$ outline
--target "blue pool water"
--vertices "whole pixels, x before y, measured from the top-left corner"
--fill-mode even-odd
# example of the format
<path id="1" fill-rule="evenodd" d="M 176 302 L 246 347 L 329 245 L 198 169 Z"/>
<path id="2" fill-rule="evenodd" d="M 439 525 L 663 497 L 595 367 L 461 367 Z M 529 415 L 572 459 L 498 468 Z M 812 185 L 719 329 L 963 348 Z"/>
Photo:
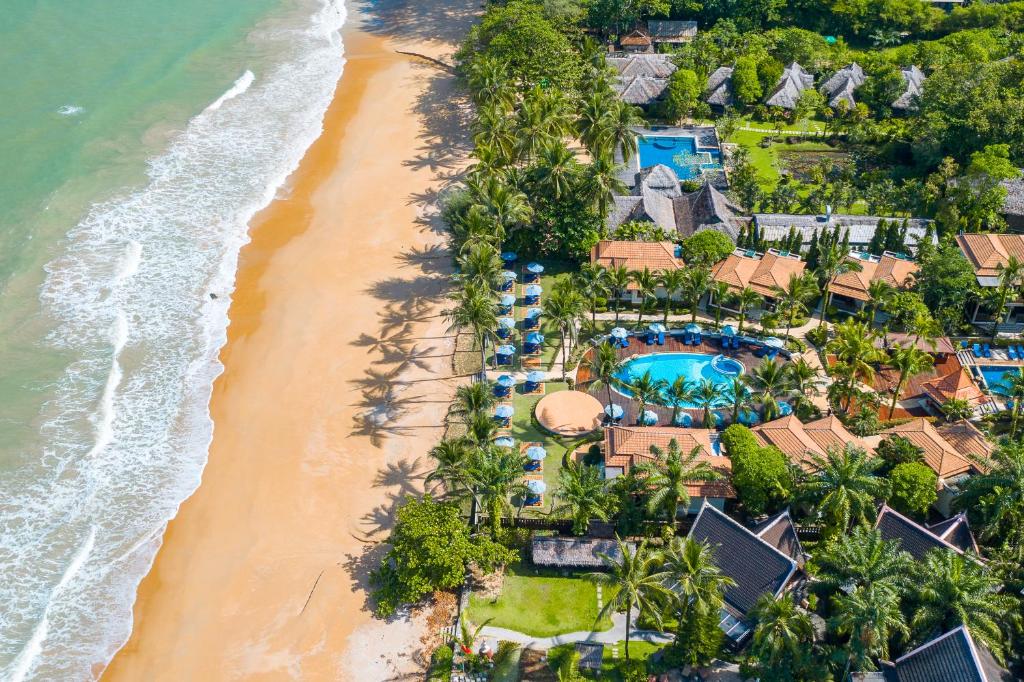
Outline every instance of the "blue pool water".
<path id="1" fill-rule="evenodd" d="M 1017 367 L 1001 366 L 981 366 L 979 368 L 991 392 L 998 395 L 1007 395 L 1007 390 L 1004 384 L 1004 378 L 1008 381 L 1015 372 L 1019 371 Z"/>
<path id="2" fill-rule="evenodd" d="M 681 165 L 679 155 L 690 156 L 697 154 L 696 140 L 692 137 L 646 136 L 638 140 L 639 159 L 641 168 L 645 168 L 660 164 L 671 167 L 677 174 L 680 180 L 692 179 L 698 176 L 697 165 Z M 699 164 L 700 169 L 717 169 L 721 167 L 720 160 L 720 154 L 718 150 L 701 150 L 700 154 L 703 162 Z"/>
<path id="3" fill-rule="evenodd" d="M 626 361 L 621 370 L 614 376 L 625 383 L 629 384 L 649 370 L 654 380 L 663 380 L 670 384 L 680 375 L 693 384 L 697 384 L 706 379 L 710 380 L 724 391 L 731 386 L 732 377 L 718 371 L 712 365 L 713 355 L 698 353 L 657 353 L 642 356 Z M 742 365 L 735 360 L 725 359 L 726 363 L 742 370 Z M 631 395 L 629 389 L 621 386 L 618 390 L 625 395 Z M 699 406 L 694 403 L 684 403 L 682 407 L 695 408 Z"/>

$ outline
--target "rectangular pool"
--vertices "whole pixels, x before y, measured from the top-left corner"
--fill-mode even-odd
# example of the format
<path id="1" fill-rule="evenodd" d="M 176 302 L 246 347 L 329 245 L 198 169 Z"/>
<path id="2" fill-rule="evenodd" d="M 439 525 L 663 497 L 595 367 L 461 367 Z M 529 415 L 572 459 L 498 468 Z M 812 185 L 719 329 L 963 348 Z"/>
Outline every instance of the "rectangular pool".
<path id="1" fill-rule="evenodd" d="M 978 367 L 984 378 L 991 392 L 998 395 L 1007 395 L 1008 393 L 1004 383 L 1004 378 L 1008 379 L 1021 368 L 1009 366 L 983 365 Z"/>
<path id="2" fill-rule="evenodd" d="M 701 170 L 715 170 L 721 168 L 720 151 L 708 149 L 697 150 L 696 138 L 689 136 L 674 136 L 648 135 L 638 140 L 640 168 L 647 168 L 659 164 L 668 166 L 675 171 L 681 181 L 699 177 Z"/>

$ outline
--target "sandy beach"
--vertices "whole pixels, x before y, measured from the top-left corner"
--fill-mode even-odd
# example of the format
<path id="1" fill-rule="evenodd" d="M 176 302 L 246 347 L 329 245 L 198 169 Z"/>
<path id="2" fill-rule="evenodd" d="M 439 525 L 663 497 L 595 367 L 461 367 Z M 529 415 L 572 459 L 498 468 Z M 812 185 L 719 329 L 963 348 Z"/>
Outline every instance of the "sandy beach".
<path id="1" fill-rule="evenodd" d="M 102 676 L 110 680 L 330 679 L 400 679 L 417 671 L 418 623 L 373 621 L 365 592 L 367 574 L 377 561 L 396 502 L 420 489 L 428 448 L 438 439 L 449 396 L 460 379 L 451 377 L 452 343 L 439 316 L 451 261 L 436 214 L 437 193 L 456 176 L 467 152 L 463 103 L 450 72 L 398 49 L 442 57 L 450 55 L 478 7 L 466 0 L 408 1 L 350 5 L 344 40 L 347 63 L 320 137 L 278 198 L 252 225 L 252 242 L 243 249 L 230 312 L 229 340 L 221 355 L 225 369 L 215 386 L 211 409 L 216 428 L 201 486 L 171 522 L 154 565 L 137 594 L 133 635 Z"/>

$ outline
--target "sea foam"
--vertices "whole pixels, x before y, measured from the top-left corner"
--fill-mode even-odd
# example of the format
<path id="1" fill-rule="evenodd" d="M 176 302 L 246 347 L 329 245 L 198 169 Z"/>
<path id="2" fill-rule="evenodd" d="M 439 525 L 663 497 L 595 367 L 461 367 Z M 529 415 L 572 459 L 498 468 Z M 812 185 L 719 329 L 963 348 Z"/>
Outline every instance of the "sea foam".
<path id="1" fill-rule="evenodd" d="M 39 420 L 46 447 L 28 465 L 0 483 L 0 680 L 88 680 L 125 642 L 131 630 L 132 606 L 138 583 L 148 571 L 168 521 L 199 483 L 212 433 L 208 405 L 213 382 L 222 369 L 216 357 L 226 338 L 227 312 L 240 248 L 247 240 L 247 223 L 271 199 L 318 135 L 344 63 L 339 31 L 346 17 L 342 0 L 329 0 L 309 15 L 260 33 L 282 56 L 275 66 L 261 68 L 259 79 L 247 69 L 225 93 L 192 119 L 149 164 L 146 182 L 94 207 L 68 234 L 62 255 L 49 264 L 41 296 L 45 312 L 59 322 L 47 341 L 71 358 Z"/>

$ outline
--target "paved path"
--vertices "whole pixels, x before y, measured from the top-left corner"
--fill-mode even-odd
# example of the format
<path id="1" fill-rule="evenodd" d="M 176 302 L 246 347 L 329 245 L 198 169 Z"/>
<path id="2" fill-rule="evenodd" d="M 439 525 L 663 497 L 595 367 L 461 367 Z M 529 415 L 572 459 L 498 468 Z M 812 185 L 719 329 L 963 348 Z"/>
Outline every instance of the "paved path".
<path id="1" fill-rule="evenodd" d="M 492 643 L 496 651 L 496 641 L 511 641 L 528 648 L 546 650 L 559 645 L 581 642 L 591 642 L 607 644 L 613 644 L 624 641 L 626 636 L 626 621 L 625 614 L 617 613 L 612 615 L 613 628 L 602 632 L 586 631 L 562 634 L 551 637 L 537 637 L 509 629 L 487 626 L 482 629 L 481 635 Z M 668 643 L 674 639 L 673 635 L 654 631 L 633 629 L 630 634 L 630 641 L 642 641 L 654 643 Z"/>

